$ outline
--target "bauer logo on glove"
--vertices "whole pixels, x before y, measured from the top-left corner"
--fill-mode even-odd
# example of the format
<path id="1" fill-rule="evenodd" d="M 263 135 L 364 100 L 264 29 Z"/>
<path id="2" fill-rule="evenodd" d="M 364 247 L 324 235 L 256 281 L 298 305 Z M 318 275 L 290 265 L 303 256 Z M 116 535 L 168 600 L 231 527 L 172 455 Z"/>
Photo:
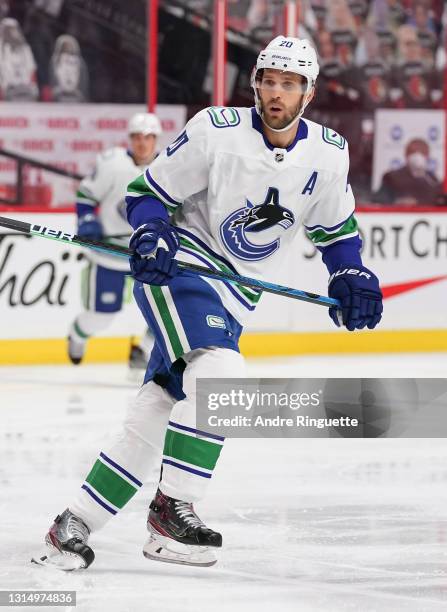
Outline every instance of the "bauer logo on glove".
<path id="1" fill-rule="evenodd" d="M 330 276 L 329 283 L 335 278 L 343 275 L 346 274 L 356 275 L 360 277 L 364 276 L 368 279 L 372 278 L 371 277 L 371 274 L 365 271 L 360 270 L 355 268 L 345 268 L 335 272 Z"/>
<path id="2" fill-rule="evenodd" d="M 341 308 L 330 307 L 329 312 L 330 317 L 339 328 L 342 323 L 349 331 L 366 327 L 373 329 L 381 320 L 383 308 L 382 295 L 377 277 L 369 269 L 357 264 L 353 265 L 348 263 L 343 265 L 331 275 L 329 282 L 329 296 L 340 301 Z"/>

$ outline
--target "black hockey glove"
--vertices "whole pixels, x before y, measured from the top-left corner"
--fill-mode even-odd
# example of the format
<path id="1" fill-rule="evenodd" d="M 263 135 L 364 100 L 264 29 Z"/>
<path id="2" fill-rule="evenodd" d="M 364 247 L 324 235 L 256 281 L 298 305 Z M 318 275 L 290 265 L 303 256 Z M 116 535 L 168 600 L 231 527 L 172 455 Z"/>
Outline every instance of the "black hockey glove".
<path id="1" fill-rule="evenodd" d="M 341 304 L 341 322 L 339 318 L 340 309 L 333 307 L 329 308 L 329 316 L 339 328 L 341 323 L 350 331 L 367 327 L 372 330 L 381 320 L 383 308 L 382 295 L 377 277 L 368 269 L 360 265 L 347 263 L 340 266 L 338 270 L 332 274 L 329 280 L 329 297 L 338 299 Z"/>
<path id="2" fill-rule="evenodd" d="M 103 229 L 101 223 L 94 213 L 87 213 L 87 214 L 78 218 L 78 222 L 77 235 L 86 238 L 96 240 L 100 240 L 103 236 Z"/>
<path id="3" fill-rule="evenodd" d="M 166 285 L 178 272 L 177 262 L 174 258 L 180 245 L 179 237 L 174 226 L 161 219 L 154 219 L 135 230 L 130 239 L 129 247 L 136 252 L 130 259 L 130 266 L 132 274 L 135 279 L 147 284 L 158 285 Z"/>

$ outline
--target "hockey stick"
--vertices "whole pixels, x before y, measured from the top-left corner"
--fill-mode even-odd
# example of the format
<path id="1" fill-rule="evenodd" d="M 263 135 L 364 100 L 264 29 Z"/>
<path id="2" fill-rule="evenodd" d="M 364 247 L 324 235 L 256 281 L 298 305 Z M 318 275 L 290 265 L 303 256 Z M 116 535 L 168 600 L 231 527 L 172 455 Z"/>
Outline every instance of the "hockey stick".
<path id="1" fill-rule="evenodd" d="M 202 276 L 235 283 L 255 289 L 329 307 L 340 307 L 339 300 L 304 291 L 235 274 L 230 272 L 206 268 L 198 265 L 179 261 L 178 264 L 180 269 L 192 271 Z M 128 258 L 134 253 L 129 248 L 96 240 L 85 238 L 59 230 L 51 229 L 45 226 L 29 223 L 0 216 L 0 226 L 29 235 L 42 237 L 66 243 L 70 243 L 80 246 L 91 248 L 109 254 Z"/>

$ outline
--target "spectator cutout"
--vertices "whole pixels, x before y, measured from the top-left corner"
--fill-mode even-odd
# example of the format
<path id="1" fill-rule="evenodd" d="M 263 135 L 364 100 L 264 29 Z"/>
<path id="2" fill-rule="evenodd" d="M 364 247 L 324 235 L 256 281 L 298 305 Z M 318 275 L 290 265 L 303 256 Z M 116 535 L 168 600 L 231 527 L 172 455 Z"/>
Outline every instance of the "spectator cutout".
<path id="1" fill-rule="evenodd" d="M 50 65 L 50 85 L 52 89 L 52 96 L 54 101 L 61 102 L 85 102 L 88 98 L 88 75 L 87 68 L 81 54 L 79 43 L 72 35 L 64 34 L 57 38 Z"/>
<path id="2" fill-rule="evenodd" d="M 36 65 L 32 51 L 23 34 L 20 26 L 17 20 L 6 17 L 0 23 L 0 90 L 2 99 L 8 101 L 32 101 L 38 99 L 38 87 L 36 81 Z"/>

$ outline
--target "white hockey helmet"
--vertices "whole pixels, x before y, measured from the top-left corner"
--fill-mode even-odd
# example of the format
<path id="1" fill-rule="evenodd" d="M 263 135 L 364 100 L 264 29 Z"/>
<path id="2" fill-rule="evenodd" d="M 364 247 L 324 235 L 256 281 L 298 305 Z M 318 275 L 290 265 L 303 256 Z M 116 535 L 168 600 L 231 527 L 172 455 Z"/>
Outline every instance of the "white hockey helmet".
<path id="1" fill-rule="evenodd" d="M 280 132 L 287 130 L 301 117 L 309 101 L 306 97 L 314 86 L 319 73 L 319 66 L 316 52 L 311 43 L 307 40 L 284 36 L 278 36 L 270 42 L 265 49 L 260 52 L 257 59 L 256 65 L 253 69 L 251 77 L 251 85 L 254 91 L 255 103 L 256 109 L 262 120 L 264 121 L 261 103 L 258 92 L 257 83 L 262 77 L 262 70 L 267 69 L 273 69 L 285 72 L 291 72 L 305 77 L 307 82 L 303 102 L 299 111 L 292 121 L 288 125 L 281 129 L 276 129 L 270 127 L 273 131 Z"/>
<path id="2" fill-rule="evenodd" d="M 151 134 L 158 136 L 162 133 L 161 123 L 156 115 L 152 113 L 137 113 L 129 120 L 128 125 L 128 135 L 139 133 L 146 135 Z"/>

